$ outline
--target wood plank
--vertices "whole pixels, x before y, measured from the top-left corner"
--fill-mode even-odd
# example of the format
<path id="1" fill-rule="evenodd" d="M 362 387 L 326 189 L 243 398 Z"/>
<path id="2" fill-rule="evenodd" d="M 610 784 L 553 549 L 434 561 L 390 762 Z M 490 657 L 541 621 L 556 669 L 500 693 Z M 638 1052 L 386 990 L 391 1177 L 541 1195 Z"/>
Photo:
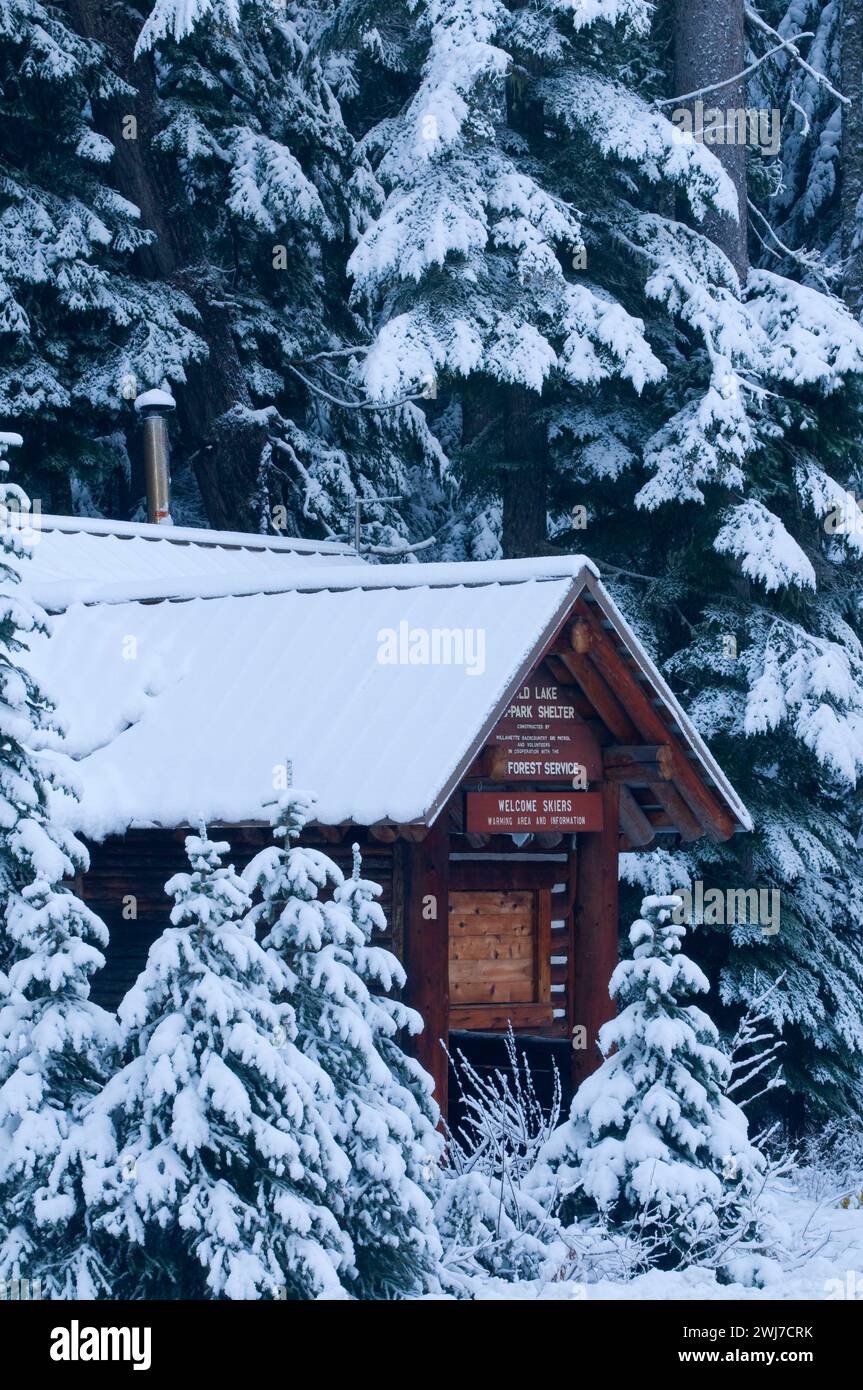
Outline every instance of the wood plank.
<path id="1" fill-rule="evenodd" d="M 450 987 L 450 996 L 453 1004 L 510 1003 L 534 1003 L 533 993 L 534 987 L 532 980 L 498 982 L 494 980 L 482 981 L 471 979 L 466 981 L 454 981 Z"/>
<path id="2" fill-rule="evenodd" d="M 451 1001 L 460 1005 L 546 1002 L 550 996 L 550 887 L 535 891 L 479 888 L 450 892 L 450 949 L 449 968 Z M 545 903 L 544 909 L 540 909 L 538 899 Z"/>
<path id="3" fill-rule="evenodd" d="M 528 920 L 532 914 L 533 904 L 533 894 L 520 890 L 517 895 L 508 896 L 493 889 L 486 893 L 481 890 L 472 890 L 468 892 L 452 892 L 450 896 L 450 914 L 452 919 L 469 922 L 493 916 L 508 921 Z"/>
<path id="4" fill-rule="evenodd" d="M 450 930 L 450 938 L 486 940 L 491 936 L 500 936 L 512 939 L 522 938 L 533 939 L 533 920 L 522 920 L 502 915 L 494 916 L 485 916 L 451 919 Z"/>
<path id="5" fill-rule="evenodd" d="M 449 953 L 450 962 L 457 960 L 482 960 L 527 959 L 533 961 L 534 947 L 530 934 L 519 936 L 500 934 L 489 934 L 455 937 L 450 934 Z"/>
<path id="6" fill-rule="evenodd" d="M 468 988 L 475 984 L 477 993 L 468 997 L 479 998 L 484 996 L 479 992 L 491 987 L 498 997 L 509 998 L 511 985 L 524 985 L 530 992 L 525 996 L 519 996 L 538 1002 L 535 986 L 535 964 L 532 954 L 530 957 L 498 960 L 459 960 L 450 958 L 449 965 L 450 986 L 453 991 L 457 985 Z"/>
<path id="7" fill-rule="evenodd" d="M 514 1030 L 550 1027 L 553 1022 L 553 1006 L 549 1004 L 515 1004 L 508 1006 L 497 1003 L 492 1005 L 454 1005 L 451 1011 L 451 1027 L 459 1029 L 495 1032 L 504 1031 L 511 1021 Z"/>
<path id="8" fill-rule="evenodd" d="M 512 859 L 490 859 L 481 857 L 476 859 L 451 861 L 450 866 L 450 893 L 475 891 L 482 892 L 494 890 L 510 893 L 517 891 L 533 892 L 539 888 L 561 881 L 564 864 L 546 861 L 539 859 L 534 862 Z M 511 837 L 497 837 L 506 853 L 513 854 L 514 848 Z"/>
<path id="9" fill-rule="evenodd" d="M 498 914 L 528 915 L 532 912 L 533 902 L 533 893 L 522 890 L 513 891 L 493 889 L 474 889 L 472 890 L 455 890 L 450 893 L 450 913 L 456 910 L 461 915 L 478 914 L 487 915 L 491 913 Z"/>
<path id="10" fill-rule="evenodd" d="M 496 958 L 489 956 L 478 959 L 449 956 L 450 977 L 465 980 L 472 977 L 478 980 L 509 979 L 520 979 L 527 978 L 535 981 L 535 966 L 534 951 L 527 955 Z"/>

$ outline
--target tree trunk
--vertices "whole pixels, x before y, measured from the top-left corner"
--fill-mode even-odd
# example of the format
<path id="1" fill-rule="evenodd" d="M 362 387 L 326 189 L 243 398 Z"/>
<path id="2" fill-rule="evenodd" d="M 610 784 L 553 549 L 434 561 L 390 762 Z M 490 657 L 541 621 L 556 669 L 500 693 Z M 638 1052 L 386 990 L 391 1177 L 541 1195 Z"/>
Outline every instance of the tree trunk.
<path id="1" fill-rule="evenodd" d="M 863 212 L 863 90 L 863 0 L 843 0 L 840 35 L 841 51 L 841 90 L 853 103 L 842 107 L 841 184 L 841 245 L 843 260 L 843 293 L 849 308 L 858 316 L 863 308 L 863 248 L 861 244 L 861 216 Z"/>
<path id="2" fill-rule="evenodd" d="M 685 95 L 733 76 L 745 67 L 744 12 L 743 0 L 677 0 L 674 35 L 674 79 L 676 93 Z M 746 160 L 745 132 L 747 128 L 745 119 L 736 126 L 739 139 L 734 143 L 706 143 L 730 177 L 737 193 L 739 221 L 723 213 L 709 212 L 700 229 L 729 257 L 743 284 L 748 274 Z M 725 116 L 728 111 L 745 111 L 747 104 L 745 82 L 735 82 L 700 96 L 706 110 L 718 107 L 726 135 L 730 128 Z M 695 133 L 700 132 L 706 122 L 695 119 Z M 679 105 L 695 112 L 694 100 Z"/>
<path id="3" fill-rule="evenodd" d="M 116 152 L 112 165 L 117 189 L 141 210 L 141 225 L 157 233 L 154 242 L 136 252 L 136 268 L 143 277 L 172 284 L 188 293 L 202 317 L 195 327 L 209 349 L 208 359 L 187 369 L 188 383 L 177 393 L 178 421 L 184 443 L 194 458 L 195 470 L 208 520 L 215 529 L 257 530 L 254 495 L 266 428 L 239 418 L 236 409 L 252 406 L 226 309 L 217 306 L 214 280 L 193 210 L 188 207 L 176 164 L 153 147 L 153 138 L 160 126 L 152 56 L 134 60 L 133 52 L 138 30 L 134 10 L 96 0 L 72 0 L 71 10 L 78 32 L 109 47 L 118 73 L 137 90 L 135 96 L 99 103 L 94 112 L 96 127 L 113 142 Z M 137 121 L 136 139 L 125 138 L 124 119 L 130 115 Z"/>
<path id="4" fill-rule="evenodd" d="M 504 471 L 502 477 L 502 548 L 505 559 L 543 554 L 548 550 L 547 525 L 548 462 L 546 431 L 540 416 L 541 402 L 536 393 L 520 386 L 509 386 L 504 393 Z"/>

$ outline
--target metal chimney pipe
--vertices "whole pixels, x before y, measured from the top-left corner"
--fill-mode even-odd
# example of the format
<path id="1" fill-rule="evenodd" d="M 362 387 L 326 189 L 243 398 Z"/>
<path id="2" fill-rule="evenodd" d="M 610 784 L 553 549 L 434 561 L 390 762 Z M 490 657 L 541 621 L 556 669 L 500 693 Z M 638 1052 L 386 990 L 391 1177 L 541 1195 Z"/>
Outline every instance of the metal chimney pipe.
<path id="1" fill-rule="evenodd" d="M 134 402 L 136 411 L 141 415 L 143 423 L 144 458 L 148 513 L 148 522 L 169 525 L 173 524 L 170 512 L 170 481 L 168 415 L 176 409 L 176 403 L 168 391 L 156 389 L 139 394 Z"/>

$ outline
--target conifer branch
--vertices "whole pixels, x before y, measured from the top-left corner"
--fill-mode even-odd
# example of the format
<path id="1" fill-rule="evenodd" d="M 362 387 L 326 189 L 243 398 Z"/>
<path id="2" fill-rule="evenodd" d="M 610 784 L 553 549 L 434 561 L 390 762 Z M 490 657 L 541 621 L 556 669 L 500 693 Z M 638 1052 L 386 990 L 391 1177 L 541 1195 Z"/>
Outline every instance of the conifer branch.
<path id="1" fill-rule="evenodd" d="M 337 397 L 308 378 L 294 366 L 288 363 L 287 367 L 290 372 L 303 382 L 307 388 L 332 404 L 345 409 L 373 411 L 380 411 L 396 409 L 406 404 L 428 398 L 424 393 L 408 395 L 391 402 L 379 403 L 368 401 L 353 401 Z"/>
<path id="2" fill-rule="evenodd" d="M 845 105 L 851 105 L 851 99 L 837 90 L 829 80 L 825 74 L 819 72 L 804 59 L 795 45 L 795 39 L 785 39 L 754 11 L 748 4 L 744 9 L 745 17 L 764 33 L 780 40 L 781 47 L 787 50 L 800 67 L 819 83 L 825 86 L 836 99 Z M 808 35 L 796 35 L 795 38 L 812 37 Z"/>

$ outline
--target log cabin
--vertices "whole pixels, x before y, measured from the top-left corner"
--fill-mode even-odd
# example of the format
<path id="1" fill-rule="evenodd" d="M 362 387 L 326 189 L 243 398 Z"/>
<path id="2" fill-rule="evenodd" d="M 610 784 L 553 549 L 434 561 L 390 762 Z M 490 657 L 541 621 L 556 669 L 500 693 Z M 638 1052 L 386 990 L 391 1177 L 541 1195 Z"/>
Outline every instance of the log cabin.
<path id="1" fill-rule="evenodd" d="M 618 855 L 700 838 L 723 841 L 752 826 L 746 809 L 606 589 L 587 556 L 489 562 L 370 565 L 344 544 L 75 518 L 43 517 L 30 558 L 21 563 L 24 588 L 51 616 L 52 635 L 34 639 L 27 662 L 57 708 L 66 736 L 47 743 L 46 754 L 71 766 L 80 797 L 59 809 L 90 850 L 90 869 L 74 886 L 110 927 L 109 963 L 93 987 L 99 1002 L 115 1005 L 143 965 L 148 947 L 168 922 L 167 877 L 184 866 L 183 835 L 202 819 L 229 842 L 238 868 L 270 839 L 267 806 L 279 786 L 294 785 L 317 793 L 316 817 L 306 834 L 347 869 L 353 841 L 362 847 L 365 874 L 382 884 L 388 946 L 405 962 L 408 998 L 426 1021 L 417 1049 L 446 1112 L 448 1068 L 441 1040 L 497 1037 L 511 1024 L 518 1036 L 565 1049 L 573 1086 L 598 1063 L 597 1032 L 612 1010 L 607 987 L 618 953 Z"/>

